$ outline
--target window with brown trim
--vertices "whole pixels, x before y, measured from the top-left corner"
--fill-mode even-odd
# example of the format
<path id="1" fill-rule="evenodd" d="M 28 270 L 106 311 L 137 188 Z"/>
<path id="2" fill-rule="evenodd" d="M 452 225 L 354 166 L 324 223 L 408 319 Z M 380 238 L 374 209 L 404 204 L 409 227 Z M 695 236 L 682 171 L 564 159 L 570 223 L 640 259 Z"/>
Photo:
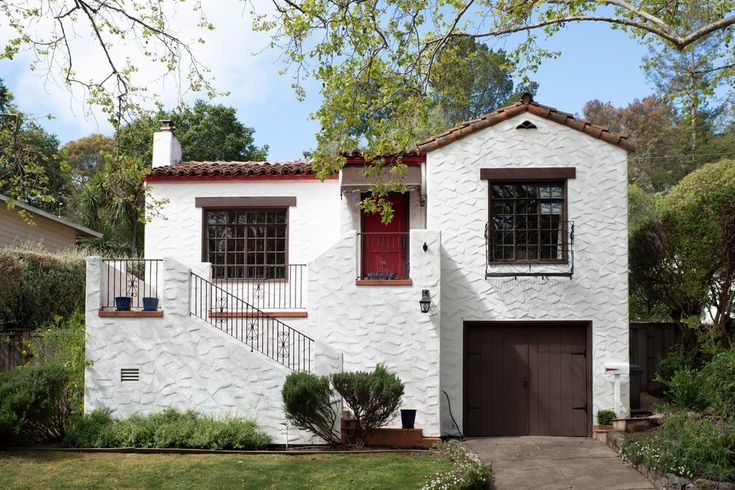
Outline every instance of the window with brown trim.
<path id="1" fill-rule="evenodd" d="M 203 255 L 212 265 L 212 271 L 214 279 L 285 279 L 287 267 L 287 209 L 241 208 L 237 209 L 204 209 L 205 250 Z"/>
<path id="2" fill-rule="evenodd" d="M 567 260 L 566 246 L 566 181 L 561 181 L 527 182 L 490 182 L 489 189 L 489 232 L 488 261 L 494 263 L 518 262 L 529 263 L 563 262 Z"/>

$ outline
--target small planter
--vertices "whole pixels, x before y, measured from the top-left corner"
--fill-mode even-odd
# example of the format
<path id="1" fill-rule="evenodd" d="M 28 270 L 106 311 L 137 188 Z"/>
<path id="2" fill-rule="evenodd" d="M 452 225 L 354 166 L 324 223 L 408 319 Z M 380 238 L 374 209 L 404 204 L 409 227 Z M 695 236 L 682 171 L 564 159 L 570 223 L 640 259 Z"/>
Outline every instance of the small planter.
<path id="1" fill-rule="evenodd" d="M 402 425 L 402 429 L 414 429 L 415 419 L 417 411 L 416 409 L 402 409 L 400 410 Z"/>
<path id="2" fill-rule="evenodd" d="M 611 423 L 610 425 L 593 425 L 593 438 L 603 443 L 607 443 L 608 439 L 608 433 L 614 431 L 614 427 Z"/>
<path id="3" fill-rule="evenodd" d="M 143 297 L 143 310 L 146 311 L 157 311 L 159 302 L 159 299 L 156 297 Z"/>
<path id="4" fill-rule="evenodd" d="M 116 311 L 130 311 L 131 307 L 132 297 L 115 297 L 115 301 Z"/>

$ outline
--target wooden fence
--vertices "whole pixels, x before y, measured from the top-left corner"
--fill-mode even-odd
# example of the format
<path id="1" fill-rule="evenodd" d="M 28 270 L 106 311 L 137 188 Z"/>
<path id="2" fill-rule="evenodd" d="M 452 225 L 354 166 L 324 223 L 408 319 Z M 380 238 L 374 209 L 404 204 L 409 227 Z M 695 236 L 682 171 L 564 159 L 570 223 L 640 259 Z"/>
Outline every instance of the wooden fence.
<path id="1" fill-rule="evenodd" d="M 15 368 L 25 363 L 27 358 L 23 353 L 23 341 L 30 339 L 31 331 L 27 330 L 19 330 L 17 331 L 4 331 L 0 332 L 0 372 L 7 372 L 15 370 Z"/>
<path id="2" fill-rule="evenodd" d="M 676 323 L 652 322 L 630 322 L 629 340 L 630 364 L 641 366 L 641 391 L 654 393 L 661 390 L 661 386 L 655 380 L 660 361 L 677 343 L 681 342 L 683 330 L 681 325 Z"/>

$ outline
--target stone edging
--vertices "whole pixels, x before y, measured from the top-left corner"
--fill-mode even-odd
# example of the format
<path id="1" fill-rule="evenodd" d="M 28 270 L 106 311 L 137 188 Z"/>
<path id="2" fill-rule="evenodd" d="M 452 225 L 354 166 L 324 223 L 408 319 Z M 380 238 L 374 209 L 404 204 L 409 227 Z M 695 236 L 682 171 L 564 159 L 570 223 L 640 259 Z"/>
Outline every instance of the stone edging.
<path id="1" fill-rule="evenodd" d="M 735 490 L 735 484 L 731 483 L 714 481 L 703 479 L 692 480 L 674 475 L 670 473 L 663 473 L 657 470 L 650 469 L 643 464 L 633 465 L 636 470 L 653 483 L 656 489 L 661 490 Z M 607 445 L 617 452 L 619 456 L 621 451 L 626 444 L 625 435 L 621 432 L 609 432 L 607 435 Z"/>

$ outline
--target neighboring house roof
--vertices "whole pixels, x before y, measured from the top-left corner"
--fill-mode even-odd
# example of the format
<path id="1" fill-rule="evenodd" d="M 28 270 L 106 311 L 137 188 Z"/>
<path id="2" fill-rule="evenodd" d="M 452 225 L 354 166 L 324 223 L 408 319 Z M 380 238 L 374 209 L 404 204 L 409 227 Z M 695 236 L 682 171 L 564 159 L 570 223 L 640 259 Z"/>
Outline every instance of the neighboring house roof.
<path id="1" fill-rule="evenodd" d="M 417 147 L 421 153 L 427 153 L 452 143 L 468 135 L 499 123 L 523 113 L 528 112 L 535 115 L 561 124 L 629 151 L 634 151 L 634 145 L 628 140 L 627 136 L 612 132 L 606 129 L 575 117 L 571 114 L 559 111 L 554 108 L 540 104 L 532 100 L 531 94 L 524 93 L 521 101 L 506 107 L 501 108 L 470 121 L 462 123 L 457 126 L 417 143 Z"/>
<path id="2" fill-rule="evenodd" d="M 314 176 L 315 174 L 310 163 L 301 161 L 285 162 L 212 162 L 206 161 L 202 162 L 188 161 L 175 164 L 153 168 L 148 177 L 209 177 L 232 176 Z"/>
<path id="3" fill-rule="evenodd" d="M 13 205 L 28 212 L 41 216 L 58 223 L 76 230 L 80 234 L 89 237 L 101 238 L 103 234 L 80 224 L 72 222 L 63 218 L 54 215 L 48 212 L 25 203 L 13 199 L 3 194 L 0 194 L 0 201 L 6 202 L 8 201 L 12 201 Z"/>

